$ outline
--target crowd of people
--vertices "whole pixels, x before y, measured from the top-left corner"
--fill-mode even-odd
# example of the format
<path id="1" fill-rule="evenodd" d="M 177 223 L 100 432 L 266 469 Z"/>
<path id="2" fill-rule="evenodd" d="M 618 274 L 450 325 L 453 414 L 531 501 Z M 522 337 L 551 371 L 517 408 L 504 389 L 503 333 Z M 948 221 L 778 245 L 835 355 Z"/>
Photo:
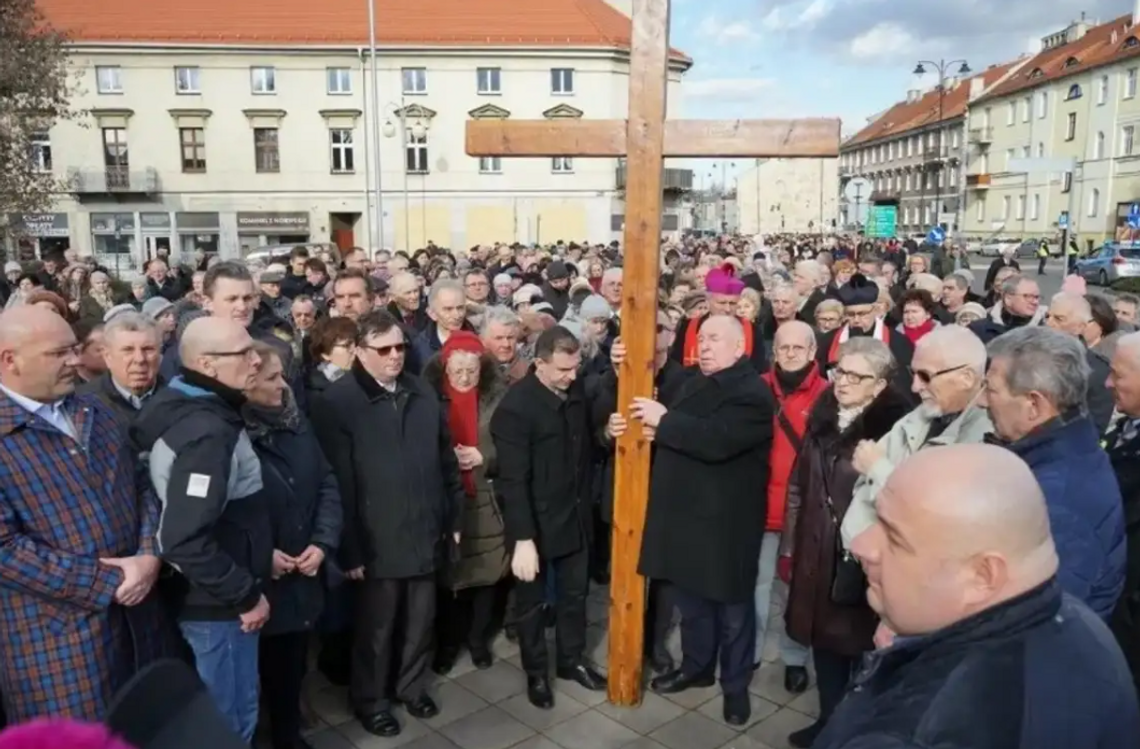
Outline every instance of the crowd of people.
<path id="1" fill-rule="evenodd" d="M 414 253 L 295 249 L 278 264 L 158 256 L 130 283 L 71 253 L 5 266 L 0 334 L 0 696 L 9 724 L 49 715 L 101 721 L 115 692 L 149 662 L 175 657 L 193 665 L 234 732 L 251 742 L 261 723 L 274 749 L 305 749 L 302 683 L 311 662 L 348 692 L 351 710 L 368 733 L 391 738 L 403 730 L 398 713 L 429 719 L 441 709 L 428 691 L 430 673 L 448 674 L 465 648 L 477 669 L 491 668 L 499 629 L 518 642 L 530 703 L 553 707 L 552 677 L 602 691 L 607 677 L 587 655 L 586 599 L 591 585 L 607 584 L 616 445 L 633 427 L 652 444 L 650 495 L 638 570 L 648 579 L 645 657 L 660 695 L 721 683 L 724 721 L 740 728 L 751 721 L 748 687 L 772 634 L 789 694 L 819 687 L 819 720 L 787 738 L 796 747 L 1133 747 L 1140 736 L 1140 460 L 1140 298 L 1094 294 L 1073 278 L 1049 301 L 1009 255 L 993 261 L 978 295 L 967 253 L 837 237 L 723 237 L 662 244 L 653 397 L 620 404 L 623 275 L 619 244 L 493 245 L 455 252 L 431 245 Z M 665 646 L 674 625 L 681 627 L 681 662 Z M 553 670 L 545 633 L 554 629 Z"/>

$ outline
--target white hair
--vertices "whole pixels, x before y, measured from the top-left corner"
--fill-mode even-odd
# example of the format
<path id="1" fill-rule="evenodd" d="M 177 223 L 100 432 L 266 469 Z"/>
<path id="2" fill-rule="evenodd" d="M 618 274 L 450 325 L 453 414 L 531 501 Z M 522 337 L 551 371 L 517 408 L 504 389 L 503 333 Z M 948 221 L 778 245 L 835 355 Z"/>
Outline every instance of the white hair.
<path id="1" fill-rule="evenodd" d="M 985 344 L 970 329 L 957 325 L 943 325 L 935 328 L 920 339 L 916 346 L 916 352 L 929 348 L 937 348 L 944 352 L 944 358 L 951 361 L 958 361 L 970 368 L 980 377 L 984 376 L 987 363 L 987 353 Z"/>
<path id="2" fill-rule="evenodd" d="M 1022 395 L 1032 392 L 1040 392 L 1061 412 L 1086 407 L 1090 368 L 1083 343 L 1076 337 L 1042 326 L 1016 328 L 993 340 L 988 347 L 991 360 L 1007 360 L 1006 385 L 1013 394 Z"/>
<path id="3" fill-rule="evenodd" d="M 119 332 L 146 332 L 154 336 L 156 341 L 160 339 L 159 329 L 155 321 L 142 313 L 131 311 L 124 311 L 116 314 L 106 323 L 103 329 L 105 338 L 109 339 Z"/>
<path id="4" fill-rule="evenodd" d="M 1051 306 L 1058 303 L 1069 305 L 1081 322 L 1088 322 L 1093 319 L 1091 306 L 1087 299 L 1084 295 L 1071 292 L 1062 291 L 1054 295 L 1051 300 Z"/>
<path id="5" fill-rule="evenodd" d="M 508 307 L 499 305 L 486 308 L 483 315 L 479 331 L 481 336 L 485 336 L 492 325 L 498 325 L 515 327 L 519 327 L 521 323 L 520 319 L 516 313 Z"/>

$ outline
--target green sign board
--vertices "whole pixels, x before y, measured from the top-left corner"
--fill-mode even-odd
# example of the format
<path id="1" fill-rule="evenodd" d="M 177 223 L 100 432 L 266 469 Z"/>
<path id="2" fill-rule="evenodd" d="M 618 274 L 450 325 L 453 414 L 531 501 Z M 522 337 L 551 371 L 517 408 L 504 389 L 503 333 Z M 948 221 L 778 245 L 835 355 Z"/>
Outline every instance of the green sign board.
<path id="1" fill-rule="evenodd" d="M 864 235 L 870 238 L 892 238 L 896 235 L 898 212 L 897 206 L 877 206 L 870 207 Z"/>

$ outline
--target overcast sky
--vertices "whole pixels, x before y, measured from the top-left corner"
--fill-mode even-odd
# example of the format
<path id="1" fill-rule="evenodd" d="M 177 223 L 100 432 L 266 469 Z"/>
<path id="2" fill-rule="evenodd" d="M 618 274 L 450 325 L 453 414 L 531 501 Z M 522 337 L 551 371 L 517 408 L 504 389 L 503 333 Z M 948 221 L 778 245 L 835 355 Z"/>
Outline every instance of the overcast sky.
<path id="1" fill-rule="evenodd" d="M 847 134 L 859 130 L 869 116 L 904 98 L 908 88 L 933 86 L 937 76 L 928 74 L 919 85 L 912 73 L 917 61 L 964 58 L 975 71 L 1037 49 L 1042 36 L 1064 28 L 1084 10 L 1090 19 L 1105 21 L 1132 12 L 1134 3 L 1127 0 L 673 0 L 672 43 L 697 61 L 683 84 L 683 114 L 688 117 L 719 118 L 840 116 Z"/>

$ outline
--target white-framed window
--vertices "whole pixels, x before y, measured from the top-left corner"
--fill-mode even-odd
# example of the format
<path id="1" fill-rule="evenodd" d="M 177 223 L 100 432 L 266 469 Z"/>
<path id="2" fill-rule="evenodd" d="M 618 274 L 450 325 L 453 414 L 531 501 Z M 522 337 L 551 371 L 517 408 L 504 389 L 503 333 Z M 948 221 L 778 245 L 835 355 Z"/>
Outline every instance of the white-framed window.
<path id="1" fill-rule="evenodd" d="M 1038 119 L 1043 119 L 1046 117 L 1048 102 L 1048 91 L 1040 91 L 1037 96 L 1037 115 Z"/>
<path id="2" fill-rule="evenodd" d="M 991 127 L 992 109 L 991 107 L 986 107 L 983 112 L 982 123 L 982 128 L 987 128 Z"/>
<path id="3" fill-rule="evenodd" d="M 1105 156 L 1105 151 L 1106 139 L 1103 131 L 1099 131 L 1095 136 L 1093 158 L 1096 159 L 1103 159 Z"/>
<path id="4" fill-rule="evenodd" d="M 951 147 L 955 149 L 959 147 L 960 141 L 960 131 L 958 128 L 954 128 L 951 133 Z"/>
<path id="5" fill-rule="evenodd" d="M 402 68 L 402 89 L 404 94 L 411 95 L 419 95 L 427 93 L 426 72 L 426 68 Z"/>
<path id="6" fill-rule="evenodd" d="M 1029 217 L 1031 221 L 1038 221 L 1040 214 L 1041 195 L 1036 193 L 1031 196 L 1030 209 L 1030 215 Z"/>
<path id="7" fill-rule="evenodd" d="M 1073 174 L 1071 171 L 1065 171 L 1062 176 L 1062 193 L 1066 193 L 1070 192 L 1072 188 Z"/>
<path id="8" fill-rule="evenodd" d="M 1023 123 L 1030 121 L 1031 109 L 1032 104 L 1031 97 L 1027 96 L 1022 100 L 1022 114 L 1021 118 Z"/>
<path id="9" fill-rule="evenodd" d="M 1000 219 L 1006 220 L 1009 218 L 1011 206 L 1011 196 L 1006 195 L 1002 197 L 1002 206 Z"/>
<path id="10" fill-rule="evenodd" d="M 331 172 L 335 174 L 350 174 L 355 172 L 354 145 L 353 131 L 349 129 L 338 129 L 330 129 L 331 167 Z"/>
<path id="11" fill-rule="evenodd" d="M 117 66 L 96 66 L 95 70 L 97 82 L 97 90 L 99 94 L 119 94 L 123 92 L 121 67 Z"/>
<path id="12" fill-rule="evenodd" d="M 1107 74 L 1101 76 L 1098 82 L 1097 97 L 1097 105 L 1104 105 L 1108 99 L 1109 83 L 1109 77 Z"/>
<path id="13" fill-rule="evenodd" d="M 572 157 L 564 156 L 557 156 L 552 158 L 552 173 L 573 173 L 574 169 Z"/>
<path id="14" fill-rule="evenodd" d="M 913 142 L 909 137 L 906 141 L 906 156 L 910 158 L 913 154 Z"/>
<path id="15" fill-rule="evenodd" d="M 952 169 L 949 173 L 949 180 L 951 188 L 956 188 L 958 183 L 958 169 Z"/>
<path id="16" fill-rule="evenodd" d="M 1133 155 L 1135 144 L 1135 125 L 1127 125 L 1122 127 L 1121 136 L 1121 156 L 1129 156 Z"/>
<path id="17" fill-rule="evenodd" d="M 551 93 L 558 95 L 571 95 L 575 93 L 574 82 L 574 69 L 568 68 L 551 68 Z"/>
<path id="18" fill-rule="evenodd" d="M 1031 151 L 1030 146 L 1027 144 L 1022 147 L 1021 152 L 1022 158 L 1029 158 Z"/>
<path id="19" fill-rule="evenodd" d="M 1012 161 L 1015 157 L 1015 153 L 1014 149 L 1010 148 L 1005 151 L 1005 171 L 1009 171 Z"/>
<path id="20" fill-rule="evenodd" d="M 409 132 L 406 135 L 405 149 L 406 161 L 406 173 L 425 174 L 429 171 L 427 134 L 417 136 Z"/>
<path id="21" fill-rule="evenodd" d="M 1025 195 L 1018 195 L 1017 198 L 1015 220 L 1025 220 L 1025 210 L 1026 206 Z"/>
<path id="22" fill-rule="evenodd" d="M 1043 158 L 1045 154 L 1045 144 L 1046 143 L 1039 141 L 1037 145 L 1036 152 L 1036 156 L 1039 158 Z"/>
<path id="23" fill-rule="evenodd" d="M 477 68 L 477 93 L 481 95 L 496 95 L 501 94 L 501 68 Z"/>
<path id="24" fill-rule="evenodd" d="M 1070 112 L 1067 117 L 1066 128 L 1066 133 L 1065 140 L 1070 141 L 1075 139 L 1077 123 L 1077 112 Z"/>
<path id="25" fill-rule="evenodd" d="M 30 157 L 32 168 L 38 172 L 52 172 L 52 154 L 50 136 L 48 132 L 44 131 L 38 131 L 32 133 L 30 137 Z"/>
<path id="26" fill-rule="evenodd" d="M 1136 97 L 1137 85 L 1137 68 L 1131 68 L 1126 71 L 1124 85 L 1122 91 L 1122 98 L 1129 99 Z"/>
<path id="27" fill-rule="evenodd" d="M 975 217 L 977 222 L 983 222 L 985 219 L 985 198 L 979 198 L 976 203 L 976 212 Z"/>
<path id="28" fill-rule="evenodd" d="M 176 66 L 174 69 L 176 94 L 198 94 L 201 92 L 200 83 L 200 68 L 193 66 Z"/>
<path id="29" fill-rule="evenodd" d="M 280 159 L 278 133 L 278 128 L 254 128 L 255 170 L 259 173 L 280 173 Z"/>
<path id="30" fill-rule="evenodd" d="M 348 95 L 352 93 L 352 80 L 351 69 L 346 67 L 331 67 L 327 69 L 327 93 L 331 95 Z"/>
<path id="31" fill-rule="evenodd" d="M 1007 111 L 1006 122 L 1007 126 L 1011 126 L 1015 124 L 1016 114 L 1016 101 L 1011 101 L 1007 103 Z"/>
<path id="32" fill-rule="evenodd" d="M 502 165 L 500 156 L 487 156 L 485 157 L 479 157 L 479 172 L 482 174 L 502 174 Z"/>
<path id="33" fill-rule="evenodd" d="M 276 83 L 275 68 L 270 66 L 255 66 L 250 68 L 251 78 L 251 90 L 253 94 L 262 95 L 276 94 Z"/>
<path id="34" fill-rule="evenodd" d="M 1098 188 L 1092 188 L 1089 194 L 1088 200 L 1087 215 L 1090 217 L 1096 217 L 1099 211 L 1100 193 Z"/>

